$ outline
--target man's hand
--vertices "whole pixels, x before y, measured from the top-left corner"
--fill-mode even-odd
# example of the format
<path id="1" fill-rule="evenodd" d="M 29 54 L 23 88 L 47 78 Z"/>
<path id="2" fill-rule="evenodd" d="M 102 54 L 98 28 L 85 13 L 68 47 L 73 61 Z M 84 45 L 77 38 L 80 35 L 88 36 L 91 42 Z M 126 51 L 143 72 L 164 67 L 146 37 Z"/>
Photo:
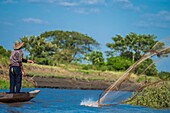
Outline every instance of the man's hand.
<path id="1" fill-rule="evenodd" d="M 25 73 L 26 72 L 22 71 L 22 76 L 25 77 Z"/>
<path id="2" fill-rule="evenodd" d="M 35 62 L 32 60 L 28 60 L 26 61 L 32 64 Z"/>

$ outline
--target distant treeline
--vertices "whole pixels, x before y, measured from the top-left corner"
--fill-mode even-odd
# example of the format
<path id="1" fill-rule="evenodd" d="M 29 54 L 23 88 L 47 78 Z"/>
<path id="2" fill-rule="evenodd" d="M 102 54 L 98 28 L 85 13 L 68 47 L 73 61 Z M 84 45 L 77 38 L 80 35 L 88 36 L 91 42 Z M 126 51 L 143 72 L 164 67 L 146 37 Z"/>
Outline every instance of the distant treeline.
<path id="1" fill-rule="evenodd" d="M 105 71 L 106 70 L 113 71 L 111 70 L 118 71 L 123 71 L 125 70 L 141 57 L 144 53 L 150 50 L 151 48 L 158 40 L 156 40 L 156 36 L 143 34 L 144 35 L 133 33 L 131 32 L 124 37 L 120 35 L 117 35 L 111 38 L 113 42 L 110 42 L 106 43 L 106 47 L 108 47 L 108 51 L 105 51 L 106 57 L 106 59 L 104 59 L 103 53 L 100 49 L 100 45 L 96 40 L 89 36 L 88 35 L 73 31 L 68 31 L 54 30 L 56 31 L 51 31 L 45 32 L 41 34 L 38 36 L 24 36 L 20 38 L 21 41 L 26 43 L 25 44 L 23 48 L 27 53 L 30 53 L 26 57 L 33 60 L 38 64 L 55 66 L 62 63 L 74 63 L 83 66 L 84 69 L 92 69 Z M 146 67 L 150 65 L 154 61 L 151 59 L 149 59 L 142 63 L 141 63 L 135 71 L 136 74 L 140 74 L 144 71 Z M 152 65 L 144 74 L 151 76 L 158 75 L 158 72 L 155 65 Z M 2 46 L 0 46 L 0 50 L 1 56 L 4 56 L 9 57 L 10 51 L 5 50 Z M 164 43 L 162 43 L 163 47 Z"/>
<path id="2" fill-rule="evenodd" d="M 11 51 L 12 50 L 7 50 L 2 46 L 0 44 L 0 66 L 3 66 L 1 65 L 5 66 L 9 66 L 9 58 Z"/>

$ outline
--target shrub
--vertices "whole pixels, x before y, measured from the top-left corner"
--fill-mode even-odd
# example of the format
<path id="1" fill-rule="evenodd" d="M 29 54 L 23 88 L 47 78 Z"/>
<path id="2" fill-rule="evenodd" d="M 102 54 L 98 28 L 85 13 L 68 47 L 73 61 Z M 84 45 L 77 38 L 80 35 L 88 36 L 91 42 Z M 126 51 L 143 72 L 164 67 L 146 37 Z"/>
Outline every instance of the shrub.
<path id="1" fill-rule="evenodd" d="M 167 86 L 165 85 L 161 85 L 157 86 L 157 85 L 155 86 L 151 86 L 142 90 L 136 97 L 137 98 L 132 99 L 132 100 L 127 102 L 127 104 L 135 105 L 144 106 L 155 108 L 169 108 L 170 106 L 170 92 Z"/>
<path id="2" fill-rule="evenodd" d="M 108 70 L 117 70 L 115 71 L 125 70 L 133 64 L 133 63 L 134 62 L 129 59 L 124 57 L 116 56 L 118 57 L 113 57 L 107 58 L 107 64 L 106 65 L 108 66 Z"/>
<path id="3" fill-rule="evenodd" d="M 170 73 L 168 72 L 162 71 L 158 74 L 159 78 L 161 78 L 163 80 L 170 80 Z"/>
<path id="4" fill-rule="evenodd" d="M 9 80 L 0 80 L 0 89 L 9 89 Z"/>
<path id="5" fill-rule="evenodd" d="M 152 64 L 153 63 L 153 60 L 152 59 L 148 59 L 142 62 L 141 64 L 138 65 L 138 67 L 135 69 L 135 72 L 136 74 L 141 74 L 142 73 L 149 76 L 157 76 L 158 75 L 158 72 L 155 65 L 150 66 L 150 64 Z M 145 70 L 149 65 L 150 67 L 145 71 Z M 144 71 L 145 71 L 145 72 Z M 144 73 L 143 73 L 144 72 Z"/>

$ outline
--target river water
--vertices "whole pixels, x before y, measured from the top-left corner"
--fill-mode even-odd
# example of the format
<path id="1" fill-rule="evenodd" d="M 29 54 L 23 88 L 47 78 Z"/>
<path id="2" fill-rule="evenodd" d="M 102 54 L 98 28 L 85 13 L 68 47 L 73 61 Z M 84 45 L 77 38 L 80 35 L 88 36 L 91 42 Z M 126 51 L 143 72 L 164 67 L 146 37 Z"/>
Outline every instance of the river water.
<path id="1" fill-rule="evenodd" d="M 92 107 L 82 106 L 81 104 L 82 100 L 84 102 L 92 102 L 97 100 L 99 96 L 99 94 L 103 91 L 101 90 L 84 90 L 66 89 L 62 89 L 42 88 L 34 88 L 42 91 L 40 91 L 40 92 L 35 98 L 28 102 L 11 104 L 6 104 L 0 103 L 0 113 L 170 113 L 170 109 L 161 109 L 161 110 L 144 107 L 127 105 L 122 104 L 113 106 L 96 107 Z M 29 89 L 25 88 L 27 89 L 22 89 L 22 91 L 30 91 L 35 89 Z M 0 90 L 0 92 L 3 92 L 8 90 Z"/>

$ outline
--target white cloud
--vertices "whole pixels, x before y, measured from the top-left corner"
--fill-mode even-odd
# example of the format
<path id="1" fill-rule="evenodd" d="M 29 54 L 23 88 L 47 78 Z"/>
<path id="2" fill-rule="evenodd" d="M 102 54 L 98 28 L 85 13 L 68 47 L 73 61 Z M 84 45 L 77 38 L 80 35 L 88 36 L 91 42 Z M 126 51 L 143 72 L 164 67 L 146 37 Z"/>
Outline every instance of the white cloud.
<path id="1" fill-rule="evenodd" d="M 83 0 L 79 1 L 83 4 L 86 4 L 93 5 L 105 3 L 105 0 Z"/>
<path id="2" fill-rule="evenodd" d="M 72 2 L 64 1 L 60 1 L 58 4 L 62 6 L 78 6 L 80 4 L 77 2 Z"/>
<path id="3" fill-rule="evenodd" d="M 69 10 L 80 14 L 84 14 L 97 13 L 99 12 L 99 8 L 97 8 L 97 5 L 100 5 L 98 4 L 103 5 L 105 2 L 105 0 L 27 0 L 27 2 L 32 3 L 45 3 L 46 5 L 46 3 L 62 6 L 68 8 Z M 91 8 L 94 6 L 95 4 L 95 8 Z M 89 7 L 90 5 L 90 9 Z"/>
<path id="4" fill-rule="evenodd" d="M 59 0 L 61 1 L 57 4 L 64 6 L 70 6 L 69 9 L 70 10 L 76 13 L 83 14 L 99 13 L 100 11 L 100 9 L 96 6 L 100 4 L 101 5 L 103 5 L 105 2 L 105 0 Z M 95 8 L 94 6 L 95 4 Z"/>
<path id="5" fill-rule="evenodd" d="M 159 11 L 158 13 L 154 14 L 146 14 L 142 15 L 140 20 L 136 25 L 140 27 L 149 27 L 164 28 L 170 28 L 170 12 L 166 11 Z"/>
<path id="6" fill-rule="evenodd" d="M 17 1 L 15 0 L 3 0 L 2 4 L 3 3 L 6 4 L 17 3 Z"/>
<path id="7" fill-rule="evenodd" d="M 68 6 L 66 7 L 70 6 L 68 7 L 74 6 L 78 6 L 80 2 L 71 0 L 27 0 L 27 2 L 32 3 L 45 3 L 54 4 L 62 6 Z"/>
<path id="8" fill-rule="evenodd" d="M 40 20 L 42 19 L 32 18 L 26 18 L 21 20 L 28 23 L 43 24 L 47 25 L 48 23 L 48 21 Z"/>
<path id="9" fill-rule="evenodd" d="M 161 10 L 160 15 L 163 16 L 166 21 L 170 21 L 170 12 L 166 11 L 162 11 Z"/>
<path id="10" fill-rule="evenodd" d="M 105 3 L 105 0 L 27 0 L 27 2 L 34 3 L 53 3 L 63 6 L 76 6 L 89 5 L 93 5 Z"/>
<path id="11" fill-rule="evenodd" d="M 151 22 L 141 20 L 135 24 L 136 26 L 146 28 L 169 28 L 168 24 L 157 22 L 153 22 L 149 21 Z M 170 25 L 170 24 L 169 23 L 169 25 Z"/>
<path id="12" fill-rule="evenodd" d="M 27 2 L 34 3 L 47 3 L 63 6 L 69 8 L 69 10 L 74 11 L 74 12 L 84 14 L 88 13 L 92 12 L 90 13 L 96 13 L 94 12 L 98 13 L 100 9 L 99 10 L 99 6 L 108 6 L 112 4 L 112 7 L 115 7 L 119 9 L 130 10 L 138 11 L 141 9 L 137 7 L 136 7 L 128 0 L 27 0 Z M 94 7 L 96 8 L 89 9 L 89 7 L 92 8 L 90 7 Z M 81 9 L 79 10 L 76 9 Z"/>
<path id="13" fill-rule="evenodd" d="M 14 25 L 12 23 L 4 21 L 0 21 L 0 24 L 12 26 L 10 25 Z"/>
<path id="14" fill-rule="evenodd" d="M 27 2 L 34 3 L 56 3 L 61 0 L 27 0 Z"/>
<path id="15" fill-rule="evenodd" d="M 156 14 L 146 14 L 142 17 L 147 18 L 150 20 L 154 21 L 158 21 L 157 20 L 159 21 L 161 20 L 164 21 L 169 21 L 170 23 L 170 12 L 166 11 L 160 11 Z"/>
<path id="16" fill-rule="evenodd" d="M 132 4 L 133 3 L 128 0 L 111 0 L 113 1 L 113 5 L 117 7 L 120 7 L 121 9 L 125 9 L 137 11 L 140 11 L 140 8 L 138 7 L 136 7 Z"/>
<path id="17" fill-rule="evenodd" d="M 81 14 L 86 14 L 97 13 L 101 11 L 97 8 L 77 8 L 73 10 L 75 11 L 74 12 Z"/>
<path id="18" fill-rule="evenodd" d="M 91 5 L 95 5 L 105 3 L 105 0 L 58 0 L 56 3 L 58 2 L 59 5 L 66 6 L 78 6 Z"/>

